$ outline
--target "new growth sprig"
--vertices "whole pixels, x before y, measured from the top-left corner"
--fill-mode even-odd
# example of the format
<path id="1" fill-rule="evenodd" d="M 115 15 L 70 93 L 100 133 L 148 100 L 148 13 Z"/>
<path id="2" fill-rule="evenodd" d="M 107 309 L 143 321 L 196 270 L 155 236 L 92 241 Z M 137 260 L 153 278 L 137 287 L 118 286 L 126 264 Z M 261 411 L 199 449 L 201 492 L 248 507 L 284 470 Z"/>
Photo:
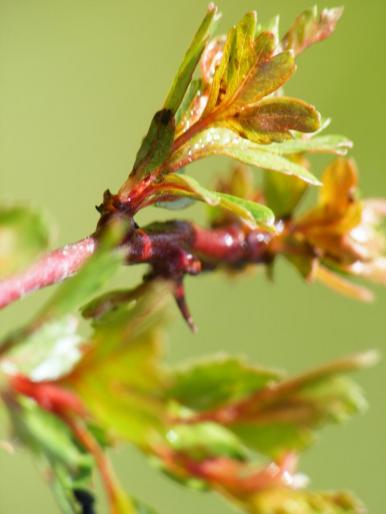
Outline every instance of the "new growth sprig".
<path id="1" fill-rule="evenodd" d="M 323 493 L 306 490 L 307 480 L 298 470 L 299 456 L 325 424 L 340 422 L 366 408 L 361 390 L 346 374 L 373 364 L 377 356 L 371 352 L 342 359 L 291 379 L 277 371 L 249 364 L 241 358 L 220 356 L 174 368 L 162 362 L 167 299 L 171 294 L 192 330 L 195 326 L 185 299 L 184 276 L 219 270 L 241 272 L 252 265 L 264 266 L 272 278 L 276 260 L 284 256 L 307 281 L 318 280 L 348 296 L 367 301 L 372 298 L 371 292 L 355 282 L 356 276 L 386 284 L 385 244 L 380 225 L 386 214 L 386 201 L 381 198 L 364 200 L 358 195 L 358 173 L 353 159 L 345 157 L 352 144 L 345 136 L 324 134 L 329 124 L 307 101 L 286 96 L 282 89 L 296 71 L 296 59 L 303 51 L 331 35 L 342 13 L 340 8 L 304 11 L 281 39 L 278 18 L 264 26 L 251 11 L 223 37 L 214 35 L 220 16 L 212 3 L 180 66 L 162 107 L 154 116 L 138 152 L 131 173 L 115 195 L 107 190 L 98 209 L 100 217 L 96 231 L 84 240 L 40 256 L 49 242 L 43 218 L 27 209 L 10 206 L 0 208 L 0 244 L 0 292 L 0 307 L 5 307 L 30 292 L 63 281 L 52 298 L 31 321 L 7 337 L 0 344 L 1 399 L 8 412 L 15 440 L 31 449 L 49 471 L 49 481 L 64 514 L 97 513 L 93 489 L 93 469 L 98 467 L 113 514 L 146 514 L 154 511 L 122 491 L 106 454 L 109 447 L 124 441 L 138 447 L 160 470 L 187 487 L 218 492 L 242 510 L 251 514 L 360 514 L 365 509 L 350 493 Z M 177 210 L 186 208 L 197 200 L 207 205 L 208 219 L 206 227 L 190 221 L 172 220 L 141 227 L 136 222 L 138 212 L 152 206 Z M 223 155 L 237 161 L 228 177 L 221 177 L 211 190 L 186 173 L 189 163 L 214 155 Z M 140 285 L 99 293 L 119 266 L 147 263 L 150 268 Z M 320 181 L 315 177 L 308 158 L 314 152 L 334 155 Z M 310 188 L 320 188 L 317 202 L 303 213 L 298 209 L 301 201 Z M 87 336 L 78 329 L 81 318 L 89 324 Z M 263 170 L 263 181 L 256 185 L 256 168 Z"/>

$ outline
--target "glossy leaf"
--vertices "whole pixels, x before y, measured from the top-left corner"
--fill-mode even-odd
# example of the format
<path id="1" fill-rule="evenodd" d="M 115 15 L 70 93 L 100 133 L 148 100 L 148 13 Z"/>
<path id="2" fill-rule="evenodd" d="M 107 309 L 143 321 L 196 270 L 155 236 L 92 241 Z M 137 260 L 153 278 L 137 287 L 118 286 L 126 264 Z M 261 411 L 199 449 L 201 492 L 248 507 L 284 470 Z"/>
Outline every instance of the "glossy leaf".
<path id="1" fill-rule="evenodd" d="M 210 4 L 206 15 L 193 39 L 193 40 L 181 64 L 165 102 L 164 108 L 175 114 L 184 98 L 186 92 L 191 81 L 193 73 L 198 63 L 202 53 L 214 30 L 219 17 L 217 8 L 214 4 Z"/>
<path id="2" fill-rule="evenodd" d="M 267 146 L 262 145 L 262 149 L 266 149 L 271 152 L 281 154 L 293 154 L 306 152 L 317 153 L 329 153 L 339 155 L 347 155 L 348 150 L 352 148 L 352 142 L 344 136 L 336 135 L 328 135 L 326 136 L 316 136 L 309 138 L 297 138 L 278 143 L 273 143 Z"/>
<path id="3" fill-rule="evenodd" d="M 200 95 L 203 85 L 201 79 L 196 79 L 191 81 L 184 98 L 176 114 L 176 127 L 179 127 L 180 123 L 183 126 L 189 123 L 191 117 L 191 113 L 192 105 L 195 99 Z"/>
<path id="4" fill-rule="evenodd" d="M 312 185 L 320 185 L 320 183 L 307 169 L 279 155 L 277 151 L 274 153 L 269 151 L 270 144 L 263 149 L 262 146 L 242 138 L 229 129 L 221 128 L 211 128 L 201 133 L 197 136 L 193 138 L 175 153 L 171 161 L 171 168 L 179 168 L 191 162 L 213 155 L 223 155 L 253 166 L 295 176 Z"/>
<path id="5" fill-rule="evenodd" d="M 28 207 L 16 206 L 0 206 L 0 279 L 19 271 L 33 260 L 41 253 L 47 249 L 51 238 L 50 231 L 47 221 L 41 213 Z"/>
<path id="6" fill-rule="evenodd" d="M 281 141 L 291 138 L 290 130 L 306 132 L 314 132 L 319 127 L 320 117 L 315 108 L 306 103 L 296 99 L 284 97 L 275 98 L 264 100 L 251 109 L 244 109 L 237 117 L 218 122 L 218 124 L 230 128 L 245 138 L 260 144 L 268 144 L 274 141 Z"/>
<path id="7" fill-rule="evenodd" d="M 297 17 L 293 25 L 284 37 L 283 42 L 284 48 L 293 50 L 297 55 L 310 46 L 327 38 L 334 32 L 336 25 L 343 13 L 343 7 L 324 9 L 319 14 L 317 6 L 306 10 Z"/>

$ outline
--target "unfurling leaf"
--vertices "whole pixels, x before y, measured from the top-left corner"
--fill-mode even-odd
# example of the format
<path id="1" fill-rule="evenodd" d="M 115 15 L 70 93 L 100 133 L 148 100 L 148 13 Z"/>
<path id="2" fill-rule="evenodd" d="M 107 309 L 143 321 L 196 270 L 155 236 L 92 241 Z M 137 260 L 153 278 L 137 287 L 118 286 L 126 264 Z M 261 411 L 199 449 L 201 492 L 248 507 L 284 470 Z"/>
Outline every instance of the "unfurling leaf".
<path id="1" fill-rule="evenodd" d="M 313 44 L 322 41 L 330 36 L 334 32 L 336 25 L 343 13 L 343 7 L 324 9 L 319 14 L 317 6 L 306 10 L 297 17 L 293 25 L 283 39 L 283 47 L 286 49 L 292 49 L 297 55 Z"/>
<path id="2" fill-rule="evenodd" d="M 175 115 L 183 99 L 191 81 L 193 73 L 198 63 L 202 53 L 208 41 L 214 30 L 219 17 L 217 8 L 214 4 L 210 4 L 206 15 L 193 39 L 193 40 L 181 64 L 165 102 L 164 108 L 169 110 Z"/>
<path id="3" fill-rule="evenodd" d="M 43 215 L 37 211 L 27 207 L 17 206 L 0 206 L 0 279 L 17 272 L 27 265 L 41 253 L 47 249 L 50 241 L 50 230 L 47 221 Z"/>
<path id="4" fill-rule="evenodd" d="M 160 191 L 161 199 L 162 194 L 191 197 L 212 206 L 217 206 L 231 212 L 253 229 L 258 225 L 269 230 L 273 230 L 274 216 L 271 210 L 266 206 L 228 194 L 209 190 L 200 185 L 195 179 L 186 175 L 173 174 L 166 177 L 162 184 Z"/>
<path id="5" fill-rule="evenodd" d="M 295 64 L 291 52 L 284 52 L 274 55 L 275 47 L 275 36 L 269 32 L 260 32 L 256 38 L 256 13 L 250 12 L 229 33 L 224 48 L 221 61 L 214 75 L 206 108 L 203 115 L 203 120 L 207 120 L 206 126 L 220 126 L 231 129 L 236 133 L 252 141 L 267 144 L 273 141 L 281 141 L 291 137 L 290 130 L 313 132 L 320 127 L 320 116 L 313 107 L 297 99 L 278 97 L 263 99 L 278 89 L 291 77 L 295 70 Z"/>

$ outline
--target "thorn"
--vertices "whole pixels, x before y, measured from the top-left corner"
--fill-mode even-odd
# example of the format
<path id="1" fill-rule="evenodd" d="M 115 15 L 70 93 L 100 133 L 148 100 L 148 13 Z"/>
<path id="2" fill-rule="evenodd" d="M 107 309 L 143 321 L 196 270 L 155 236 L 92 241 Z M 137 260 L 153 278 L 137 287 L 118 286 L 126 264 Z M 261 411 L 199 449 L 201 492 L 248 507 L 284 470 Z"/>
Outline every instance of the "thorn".
<path id="1" fill-rule="evenodd" d="M 189 308 L 186 301 L 185 291 L 184 286 L 182 280 L 178 280 L 180 281 L 175 282 L 174 293 L 174 297 L 177 305 L 182 315 L 192 332 L 195 333 L 197 332 L 197 327 L 190 313 Z"/>

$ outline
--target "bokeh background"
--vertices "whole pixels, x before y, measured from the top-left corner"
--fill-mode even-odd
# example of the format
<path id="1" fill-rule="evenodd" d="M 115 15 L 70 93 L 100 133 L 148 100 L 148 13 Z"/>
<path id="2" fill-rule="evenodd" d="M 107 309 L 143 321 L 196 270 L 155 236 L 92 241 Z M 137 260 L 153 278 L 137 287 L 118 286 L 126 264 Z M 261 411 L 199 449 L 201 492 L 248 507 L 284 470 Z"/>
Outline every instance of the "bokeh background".
<path id="1" fill-rule="evenodd" d="M 145 0 L 0 0 L 0 198 L 30 202 L 47 210 L 57 226 L 56 245 L 75 240 L 91 232 L 98 218 L 93 206 L 100 203 L 102 192 L 109 186 L 114 192 L 126 176 L 153 113 L 160 107 L 181 58 L 206 7 L 206 0 Z M 342 298 L 316 285 L 306 286 L 285 263 L 278 264 L 275 284 L 268 283 L 261 273 L 230 281 L 220 274 L 188 280 L 189 302 L 200 329 L 197 336 L 191 335 L 177 315 L 170 332 L 168 359 L 175 362 L 201 355 L 225 351 L 247 355 L 256 362 L 297 372 L 304 368 L 351 352 L 374 348 L 384 350 L 386 341 L 386 291 L 377 287 L 377 302 L 368 306 Z M 385 136 L 383 124 L 385 119 L 386 41 L 385 35 L 386 1 L 345 0 L 346 12 L 334 37 L 300 56 L 298 71 L 286 91 L 314 103 L 325 116 L 333 116 L 332 131 L 350 136 L 355 142 L 354 154 L 360 167 L 362 191 L 366 196 L 386 195 Z M 361 374 L 357 378 L 366 390 L 371 409 L 345 426 L 326 429 L 319 444 L 304 454 L 303 470 L 312 477 L 312 486 L 319 489 L 346 488 L 354 490 L 366 502 L 372 514 L 386 511 L 385 364 Z M 214 495 L 187 491 L 156 473 L 136 451 L 126 448 L 115 452 L 113 457 L 126 490 L 156 506 L 160 514 L 229 513 L 232 509 Z M 22 451 L 11 457 L 0 449 L 0 514 L 56 514 L 58 510 L 30 456 Z M 218 0 L 224 14 L 222 24 L 224 31 L 247 10 L 255 8 L 264 20 L 280 11 L 282 30 L 288 27 L 297 13 L 311 4 L 302 0 Z M 29 317 L 51 292 L 43 291 L 0 313 L 2 334 Z M 194 165 L 194 174 L 208 184 L 212 176 L 228 166 L 226 160 L 214 159 Z M 122 270 L 115 284 L 130 286 L 137 282 L 144 269 Z M 160 218 L 164 213 L 153 209 L 146 216 L 147 220 Z M 202 215 L 184 210 L 183 216 Z M 319 1 L 320 8 L 330 5 Z"/>

